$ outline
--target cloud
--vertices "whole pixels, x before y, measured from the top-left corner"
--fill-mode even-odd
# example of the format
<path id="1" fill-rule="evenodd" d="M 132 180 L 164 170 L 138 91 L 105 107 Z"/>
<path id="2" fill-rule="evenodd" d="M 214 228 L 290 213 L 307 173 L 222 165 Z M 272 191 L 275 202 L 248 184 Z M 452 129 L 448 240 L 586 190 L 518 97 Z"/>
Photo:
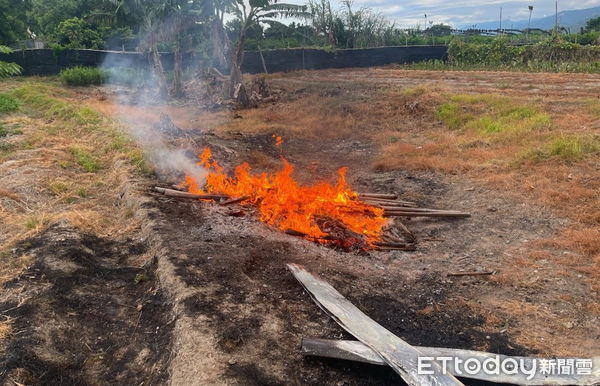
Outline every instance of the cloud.
<path id="1" fill-rule="evenodd" d="M 387 17 L 401 27 L 410 27 L 424 24 L 426 13 L 428 21 L 436 23 L 446 23 L 458 26 L 465 24 L 499 20 L 500 16 L 500 7 L 502 7 L 503 20 L 510 20 L 514 21 L 527 19 L 529 14 L 528 5 L 534 5 L 533 19 L 554 14 L 554 2 L 546 0 L 487 0 L 483 5 L 481 0 L 459 0 L 450 2 L 446 0 L 411 0 L 399 2 L 399 0 L 355 0 L 354 5 L 358 7 L 369 7 Z M 559 10 L 579 9 L 600 6 L 600 0 L 559 0 Z"/>

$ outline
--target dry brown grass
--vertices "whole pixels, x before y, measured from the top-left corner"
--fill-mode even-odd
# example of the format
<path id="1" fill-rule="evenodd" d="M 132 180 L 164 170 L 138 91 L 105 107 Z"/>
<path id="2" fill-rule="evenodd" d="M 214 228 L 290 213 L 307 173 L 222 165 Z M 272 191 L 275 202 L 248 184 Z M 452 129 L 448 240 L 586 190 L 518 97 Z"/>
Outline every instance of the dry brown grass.
<path id="1" fill-rule="evenodd" d="M 0 178 L 3 188 L 0 192 L 0 251 L 9 251 L 16 243 L 32 236 L 54 223 L 67 222 L 80 229 L 101 236 L 109 234 L 113 236 L 129 232 L 136 226 L 136 222 L 126 218 L 126 209 L 119 202 L 119 184 L 123 181 L 130 179 L 138 172 L 132 162 L 137 150 L 119 131 L 118 127 L 113 121 L 86 108 L 80 111 L 71 103 L 64 103 L 74 95 L 54 88 L 51 81 L 37 80 L 33 83 L 12 83 L 13 89 L 18 90 L 23 103 L 21 111 L 1 119 L 11 125 L 19 121 L 19 132 L 6 138 L 15 144 L 12 152 L 6 155 L 0 166 Z M 7 280 L 27 265 L 27 256 L 16 257 L 12 256 L 2 265 L 1 280 Z M 48 109 L 52 109 L 53 119 L 46 119 L 49 113 Z"/>

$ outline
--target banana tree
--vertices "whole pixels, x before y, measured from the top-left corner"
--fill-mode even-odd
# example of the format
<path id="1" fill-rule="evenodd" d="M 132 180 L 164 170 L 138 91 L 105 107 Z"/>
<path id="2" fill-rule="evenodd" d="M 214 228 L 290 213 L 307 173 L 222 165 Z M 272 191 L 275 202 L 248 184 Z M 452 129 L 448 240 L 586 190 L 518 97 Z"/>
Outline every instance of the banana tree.
<path id="1" fill-rule="evenodd" d="M 12 76 L 19 75 L 22 69 L 18 64 L 10 62 L 2 61 L 0 59 L 0 79 L 5 78 Z M 0 44 L 0 54 L 9 54 L 13 51 L 8 47 Z"/>
<path id="2" fill-rule="evenodd" d="M 243 61 L 244 47 L 248 30 L 256 23 L 265 23 L 271 21 L 276 18 L 287 17 L 307 18 L 311 16 L 306 10 L 306 6 L 284 3 L 279 3 L 275 0 L 235 0 L 233 4 L 233 12 L 241 22 L 241 26 L 237 42 L 231 54 L 230 67 L 230 78 L 228 90 L 229 97 L 234 98 L 236 93 L 236 89 L 243 88 L 243 79 L 241 71 L 241 66 Z"/>

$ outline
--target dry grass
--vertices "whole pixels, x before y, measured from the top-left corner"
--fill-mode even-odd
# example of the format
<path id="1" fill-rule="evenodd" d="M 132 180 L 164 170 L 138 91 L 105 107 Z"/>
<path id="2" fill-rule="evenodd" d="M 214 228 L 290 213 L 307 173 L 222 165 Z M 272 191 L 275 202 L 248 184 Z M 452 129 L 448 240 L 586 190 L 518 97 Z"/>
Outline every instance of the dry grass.
<path id="1" fill-rule="evenodd" d="M 543 98 L 533 104 L 528 100 L 494 94 L 448 94 L 440 98 L 440 90 L 429 91 L 423 86 L 406 90 L 404 94 L 413 97 L 413 104 L 428 107 L 417 113 L 428 115 L 432 120 L 439 119 L 441 123 L 431 126 L 421 126 L 422 130 L 417 136 L 412 132 L 397 132 L 393 134 L 394 141 L 380 141 L 383 155 L 372 164 L 375 169 L 428 169 L 451 173 L 458 173 L 492 186 L 510 195 L 520 196 L 538 203 L 548 209 L 549 215 L 554 213 L 571 218 L 574 222 L 555 238 L 540 241 L 538 247 L 543 248 L 515 258 L 514 264 L 527 269 L 538 269 L 537 261 L 546 260 L 564 267 L 558 274 L 569 276 L 574 272 L 585 274 L 593 288 L 599 288 L 600 278 L 600 178 L 597 171 L 597 156 L 600 152 L 600 138 L 589 129 L 598 113 L 596 102 L 580 101 L 561 108 L 547 107 Z M 527 281 L 527 276 L 512 273 L 503 277 L 502 273 L 493 279 L 498 282 L 522 283 Z M 572 254 L 550 253 L 551 250 L 572 251 Z M 434 109 L 430 108 L 432 99 L 438 105 Z M 554 114 L 545 113 L 546 109 Z"/>
<path id="2" fill-rule="evenodd" d="M 137 224 L 126 216 L 127 208 L 121 207 L 118 197 L 118 184 L 146 168 L 139 150 L 120 132 L 117 124 L 91 108 L 72 101 L 73 95 L 56 87 L 52 80 L 36 80 L 27 82 L 8 82 L 4 90 L 19 100 L 20 110 L 1 118 L 10 128 L 18 124 L 19 129 L 1 140 L 12 144 L 11 151 L 6 153 L 0 166 L 0 182 L 4 186 L 0 193 L 0 251 L 7 251 L 18 242 L 34 235 L 53 223 L 67 222 L 85 231 L 101 235 L 114 235 L 130 232 Z M 9 257 L 17 265 L 4 265 L 1 276 L 4 281 L 23 268 L 27 259 Z"/>

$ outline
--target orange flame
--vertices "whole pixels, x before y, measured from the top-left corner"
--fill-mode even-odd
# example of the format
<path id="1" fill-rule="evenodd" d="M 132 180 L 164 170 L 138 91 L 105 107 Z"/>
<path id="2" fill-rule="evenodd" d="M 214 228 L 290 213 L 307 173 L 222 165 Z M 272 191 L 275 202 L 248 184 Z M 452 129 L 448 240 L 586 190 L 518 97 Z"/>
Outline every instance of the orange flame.
<path id="1" fill-rule="evenodd" d="M 275 139 L 275 146 L 280 148 L 283 143 L 283 139 L 282 137 L 275 134 L 273 134 L 272 137 L 273 138 Z"/>
<path id="2" fill-rule="evenodd" d="M 382 229 L 386 222 L 382 209 L 369 205 L 358 200 L 358 195 L 346 184 L 346 168 L 339 169 L 337 183 L 334 185 L 324 182 L 309 186 L 304 186 L 297 183 L 292 176 L 294 167 L 282 156 L 283 167 L 278 172 L 271 174 L 252 174 L 249 163 L 243 163 L 235 168 L 233 176 L 228 176 L 217 162 L 211 159 L 211 150 L 206 147 L 200 155 L 198 164 L 206 168 L 209 172 L 207 176 L 204 191 L 200 188 L 199 182 L 187 175 L 183 184 L 192 193 L 201 193 L 223 194 L 233 197 L 249 196 L 248 202 L 257 206 L 261 221 L 285 231 L 291 230 L 305 234 L 308 238 L 321 241 L 328 236 L 318 225 L 316 219 L 326 218 L 342 224 L 347 229 L 363 237 L 368 245 L 380 240 Z"/>

